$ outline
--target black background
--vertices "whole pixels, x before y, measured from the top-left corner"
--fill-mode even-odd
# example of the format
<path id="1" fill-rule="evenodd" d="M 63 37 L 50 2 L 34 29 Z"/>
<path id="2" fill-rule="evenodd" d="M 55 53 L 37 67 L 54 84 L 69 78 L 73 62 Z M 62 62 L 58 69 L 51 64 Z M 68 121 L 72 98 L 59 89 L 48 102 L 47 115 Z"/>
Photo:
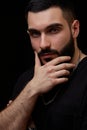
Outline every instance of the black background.
<path id="1" fill-rule="evenodd" d="M 34 55 L 31 46 L 29 38 L 26 32 L 27 27 L 24 13 L 25 7 L 28 0 L 16 0 L 8 1 L 4 0 L 0 5 L 1 5 L 1 9 L 0 24 L 0 48 L 1 52 L 0 57 L 1 55 L 0 66 L 1 64 L 0 71 L 1 76 L 0 90 L 0 109 L 3 109 L 7 103 L 10 98 L 12 92 L 16 82 L 17 82 L 17 80 L 21 74 L 32 66 L 34 62 Z M 87 22 L 86 17 L 87 19 L 86 12 L 85 3 L 81 3 L 81 1 L 77 1 L 76 6 L 78 17 L 80 21 L 81 26 L 80 27 L 80 33 L 78 41 L 79 41 L 79 46 L 83 52 L 87 53 L 87 46 L 86 41 L 87 43 L 86 35 L 87 25 L 86 27 Z"/>
<path id="2" fill-rule="evenodd" d="M 0 109 L 3 109 L 7 103 L 9 99 L 14 87 L 17 80 L 21 74 L 32 66 L 34 62 L 33 60 L 34 55 L 32 50 L 29 37 L 26 31 L 27 29 L 26 21 L 24 12 L 25 10 L 26 2 L 28 1 L 22 0 L 16 0 L 8 1 L 4 0 L 0 5 L 1 6 L 0 13 L 1 11 L 0 22 L 0 33 L 1 31 L 0 40 L 0 48 L 1 52 L 0 57 L 1 55 L 0 66 L 0 73 L 1 77 L 0 87 Z"/>

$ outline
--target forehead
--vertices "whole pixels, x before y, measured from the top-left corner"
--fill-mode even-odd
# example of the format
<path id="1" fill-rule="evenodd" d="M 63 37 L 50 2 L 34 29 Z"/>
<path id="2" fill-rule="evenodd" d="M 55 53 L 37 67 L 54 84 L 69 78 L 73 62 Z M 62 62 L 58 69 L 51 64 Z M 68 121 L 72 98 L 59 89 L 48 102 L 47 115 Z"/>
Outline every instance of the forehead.
<path id="1" fill-rule="evenodd" d="M 63 16 L 62 11 L 60 8 L 56 7 L 51 7 L 53 8 L 50 8 L 46 10 L 35 13 L 33 12 L 29 12 L 28 15 L 28 22 L 27 20 L 28 24 L 28 27 L 30 28 L 34 27 L 32 28 L 41 28 L 47 26 L 49 26 L 49 24 L 57 23 L 61 24 L 59 23 L 63 24 L 61 23 L 67 23 Z"/>

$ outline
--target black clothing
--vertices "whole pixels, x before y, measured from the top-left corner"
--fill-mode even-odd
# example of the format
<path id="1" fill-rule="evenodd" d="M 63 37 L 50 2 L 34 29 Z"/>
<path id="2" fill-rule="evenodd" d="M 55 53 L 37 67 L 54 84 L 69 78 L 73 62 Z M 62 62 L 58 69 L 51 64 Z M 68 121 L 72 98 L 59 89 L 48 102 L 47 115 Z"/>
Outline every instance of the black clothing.
<path id="1" fill-rule="evenodd" d="M 56 86 L 55 88 L 46 94 L 44 96 L 45 101 L 47 97 L 48 100 L 51 100 L 55 95 L 57 93 L 56 97 L 55 97 L 53 102 L 47 105 L 44 105 L 42 98 L 44 97 L 40 96 L 37 102 L 34 110 L 32 114 L 34 120 L 36 125 L 37 130 L 75 130 L 87 130 L 87 57 L 85 57 L 79 64 L 70 77 L 69 81 L 65 84 Z M 19 80 L 15 88 L 14 95 L 13 93 L 13 98 L 15 98 L 17 96 L 27 83 L 33 76 L 33 68 L 30 73 L 30 71 L 29 71 L 24 74 Z"/>

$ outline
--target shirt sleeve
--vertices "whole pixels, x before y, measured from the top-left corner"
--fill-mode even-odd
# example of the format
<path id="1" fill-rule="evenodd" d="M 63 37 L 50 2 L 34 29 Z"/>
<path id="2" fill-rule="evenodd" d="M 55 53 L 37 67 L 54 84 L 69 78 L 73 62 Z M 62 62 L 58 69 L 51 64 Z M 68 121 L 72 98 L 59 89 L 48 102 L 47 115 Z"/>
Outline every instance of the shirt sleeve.
<path id="1" fill-rule="evenodd" d="M 20 93 L 24 88 L 28 82 L 32 79 L 34 71 L 34 69 L 32 68 L 22 74 L 19 78 L 13 90 L 12 97 L 11 95 L 11 100 L 14 100 Z"/>

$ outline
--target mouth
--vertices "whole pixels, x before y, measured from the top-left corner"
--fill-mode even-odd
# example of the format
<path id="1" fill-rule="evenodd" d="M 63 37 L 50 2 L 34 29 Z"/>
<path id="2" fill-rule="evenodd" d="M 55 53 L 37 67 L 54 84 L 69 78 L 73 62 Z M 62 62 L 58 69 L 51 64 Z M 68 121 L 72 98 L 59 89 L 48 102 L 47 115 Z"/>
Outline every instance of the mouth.
<path id="1" fill-rule="evenodd" d="M 58 55 L 52 52 L 48 53 L 41 54 L 40 56 L 39 56 L 42 63 L 45 64 L 55 58 L 59 56 Z"/>

